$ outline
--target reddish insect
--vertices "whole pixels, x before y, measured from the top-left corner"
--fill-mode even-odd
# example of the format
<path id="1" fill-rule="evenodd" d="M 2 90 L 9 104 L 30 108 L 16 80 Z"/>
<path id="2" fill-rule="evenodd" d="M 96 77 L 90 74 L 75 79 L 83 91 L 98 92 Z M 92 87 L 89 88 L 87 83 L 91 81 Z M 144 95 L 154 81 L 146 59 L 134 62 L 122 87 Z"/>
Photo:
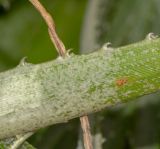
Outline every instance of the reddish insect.
<path id="1" fill-rule="evenodd" d="M 128 79 L 126 78 L 121 78 L 117 80 L 116 79 L 116 84 L 117 86 L 121 86 L 125 85 L 128 81 Z"/>

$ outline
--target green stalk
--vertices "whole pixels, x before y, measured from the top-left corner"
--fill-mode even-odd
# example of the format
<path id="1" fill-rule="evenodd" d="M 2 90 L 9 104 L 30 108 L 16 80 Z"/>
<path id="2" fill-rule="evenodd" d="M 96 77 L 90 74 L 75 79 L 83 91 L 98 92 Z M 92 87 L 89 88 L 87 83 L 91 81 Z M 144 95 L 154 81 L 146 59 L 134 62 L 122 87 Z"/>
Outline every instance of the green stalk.
<path id="1" fill-rule="evenodd" d="M 46 126 L 58 123 L 63 123 L 73 118 L 99 111 L 107 107 L 130 101 L 138 97 L 158 91 L 160 88 L 160 38 L 155 39 L 145 39 L 144 41 L 127 46 L 118 48 L 111 47 L 107 44 L 98 51 L 87 55 L 71 55 L 67 59 L 59 58 L 53 61 L 35 65 L 24 62 L 12 70 L 0 73 L 0 139 L 13 136 L 27 132 L 31 132 Z"/>

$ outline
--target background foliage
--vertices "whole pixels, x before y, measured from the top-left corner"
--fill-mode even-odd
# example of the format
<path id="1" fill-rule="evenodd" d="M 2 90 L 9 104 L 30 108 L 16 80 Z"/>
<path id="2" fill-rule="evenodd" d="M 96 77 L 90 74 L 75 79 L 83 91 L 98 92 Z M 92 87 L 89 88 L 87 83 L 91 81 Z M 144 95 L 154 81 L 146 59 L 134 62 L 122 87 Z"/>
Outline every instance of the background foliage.
<path id="1" fill-rule="evenodd" d="M 160 8 L 159 10 L 160 0 L 133 0 L 99 0 L 99 4 L 95 6 L 94 15 L 85 19 L 83 18 L 90 12 L 95 0 L 90 0 L 87 5 L 87 1 L 83 0 L 78 1 L 74 0 L 46 0 L 42 2 L 53 16 L 56 24 L 58 33 L 68 49 L 73 48 L 73 53 L 78 53 L 82 52 L 82 48 L 80 51 L 80 43 L 87 42 L 87 48 L 83 47 L 86 53 L 108 41 L 112 42 L 114 46 L 119 46 L 144 39 L 146 34 L 150 32 L 160 33 L 159 25 L 160 27 Z M 109 108 L 103 111 L 91 115 L 90 118 L 92 125 L 93 141 L 95 148 L 97 147 L 107 149 L 159 149 L 160 147 L 160 109 L 160 92 L 154 94 L 142 97 L 142 100 L 136 100 L 127 104 Z M 27 0 L 22 1 L 14 0 L 0 0 L 0 71 L 4 71 L 17 65 L 22 57 L 27 56 L 30 63 L 39 63 L 50 60 L 57 57 L 57 54 L 49 38 L 46 25 L 40 16 Z M 37 132 L 34 136 L 29 139 L 29 142 L 39 149 L 62 149 L 67 148 L 69 149 L 82 148 L 79 139 L 81 138 L 79 134 L 79 120 L 75 119 L 65 124 L 60 124 L 43 129 Z M 84 31 L 88 27 L 93 28 L 93 32 L 84 32 L 81 34 L 82 27 Z M 91 34 L 93 42 L 84 38 L 87 34 Z M 96 20 L 96 24 L 90 21 L 92 20 Z"/>

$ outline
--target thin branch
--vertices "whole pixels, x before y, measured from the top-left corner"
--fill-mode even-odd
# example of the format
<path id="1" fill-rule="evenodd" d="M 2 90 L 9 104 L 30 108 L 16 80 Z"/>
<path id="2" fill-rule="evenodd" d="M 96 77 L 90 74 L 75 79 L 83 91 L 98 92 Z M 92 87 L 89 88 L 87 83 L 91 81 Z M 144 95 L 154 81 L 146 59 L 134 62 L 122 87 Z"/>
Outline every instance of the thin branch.
<path id="1" fill-rule="evenodd" d="M 48 26 L 48 30 L 50 37 L 58 52 L 60 56 L 64 57 L 67 56 L 67 52 L 63 43 L 58 36 L 55 29 L 54 19 L 53 21 L 52 17 L 43 6 L 38 0 L 29 0 L 35 7 L 40 13 Z M 92 149 L 91 136 L 90 129 L 88 129 L 90 126 L 89 121 L 87 116 L 85 116 L 80 118 L 81 124 L 81 126 L 83 130 L 84 141 L 84 145 L 86 149 Z"/>
<path id="2" fill-rule="evenodd" d="M 89 121 L 88 116 L 82 116 L 84 117 L 80 117 L 81 125 L 83 132 L 84 145 L 85 149 L 93 149 L 92 142 L 91 133 L 90 129 L 90 125 Z"/>
<path id="3" fill-rule="evenodd" d="M 48 31 L 51 39 L 56 48 L 56 49 L 60 56 L 65 57 L 67 52 L 66 51 L 65 47 L 63 43 L 58 36 L 56 32 L 55 25 L 53 20 L 51 16 L 43 6 L 38 0 L 29 0 L 33 5 L 40 13 L 43 18 L 48 26 Z"/>
<path id="4" fill-rule="evenodd" d="M 31 132 L 21 135 L 17 135 L 17 137 L 16 135 L 17 139 L 14 143 L 13 145 L 10 145 L 12 146 L 8 149 L 18 149 L 24 142 L 24 141 L 34 134 L 33 132 Z"/>

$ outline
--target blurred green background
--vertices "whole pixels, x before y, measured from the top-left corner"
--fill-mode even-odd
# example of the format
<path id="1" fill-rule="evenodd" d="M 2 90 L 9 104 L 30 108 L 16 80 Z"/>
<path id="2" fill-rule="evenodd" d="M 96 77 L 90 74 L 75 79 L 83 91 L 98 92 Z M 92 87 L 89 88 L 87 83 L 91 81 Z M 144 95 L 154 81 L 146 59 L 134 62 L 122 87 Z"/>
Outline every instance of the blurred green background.
<path id="1" fill-rule="evenodd" d="M 159 0 L 92 0 L 41 0 L 41 1 L 47 9 L 53 16 L 58 34 L 68 49 L 72 48 L 74 53 L 89 53 L 99 47 L 104 43 L 109 41 L 112 42 L 114 46 L 119 46 L 142 40 L 150 32 L 160 33 L 160 10 L 159 8 L 160 4 Z M 160 149 L 160 94 L 158 91 L 157 93 L 142 97 L 142 100 L 136 100 L 127 104 L 116 106 L 91 115 L 90 118 L 92 129 L 94 149 Z M 56 51 L 49 38 L 46 25 L 39 14 L 27 0 L 20 1 L 16 0 L 0 0 L 0 71 L 2 71 L 15 67 L 23 57 L 27 57 L 29 63 L 39 63 L 51 60 L 57 57 Z M 34 147 L 41 149 L 82 149 L 81 132 L 78 119 L 74 119 L 68 123 L 56 125 L 40 130 L 28 140 Z"/>

